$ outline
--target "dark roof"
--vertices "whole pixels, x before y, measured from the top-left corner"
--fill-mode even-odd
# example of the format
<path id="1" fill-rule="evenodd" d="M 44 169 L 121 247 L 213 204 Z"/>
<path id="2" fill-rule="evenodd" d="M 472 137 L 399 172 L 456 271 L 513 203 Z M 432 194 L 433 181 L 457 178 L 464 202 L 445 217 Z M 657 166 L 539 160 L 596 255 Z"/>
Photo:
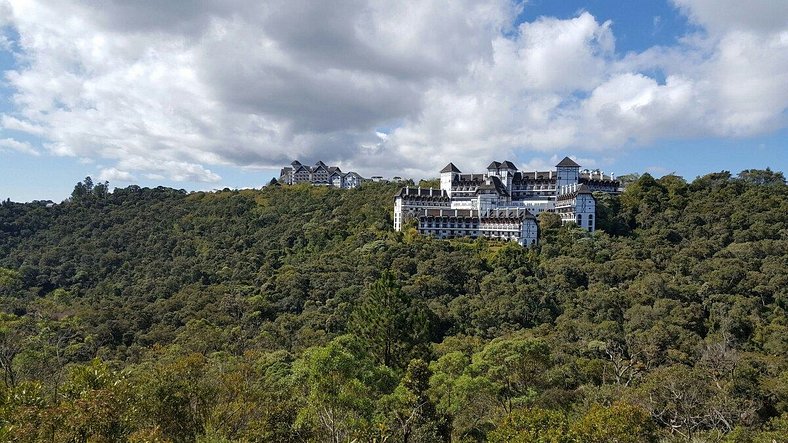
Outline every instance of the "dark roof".
<path id="1" fill-rule="evenodd" d="M 515 165 L 511 162 L 507 160 L 500 164 L 501 167 L 504 168 L 511 170 L 517 171 L 517 169 Z"/>
<path id="2" fill-rule="evenodd" d="M 499 177 L 493 175 L 489 177 L 489 183 L 482 182 L 478 184 L 475 191 L 477 194 L 482 193 L 489 193 L 489 191 L 496 193 L 501 196 L 508 196 L 509 194 L 505 186 Z"/>
<path id="3" fill-rule="evenodd" d="M 571 199 L 576 197 L 581 194 L 591 195 L 593 199 L 593 194 L 589 187 L 582 183 L 575 191 L 569 193 L 557 195 L 556 199 L 560 201 Z"/>
<path id="4" fill-rule="evenodd" d="M 564 157 L 564 159 L 555 166 L 558 167 L 579 167 L 581 166 L 568 157 Z"/>
<path id="5" fill-rule="evenodd" d="M 513 183 L 519 184 L 523 182 L 534 181 L 540 181 L 550 183 L 556 183 L 556 175 L 551 173 L 553 171 L 531 171 L 527 172 L 523 171 L 521 172 L 517 171 L 519 172 L 514 173 L 513 179 Z"/>
<path id="6" fill-rule="evenodd" d="M 475 174 L 460 174 L 459 176 L 455 177 L 454 182 L 481 182 L 485 181 L 485 174 L 481 173 Z"/>
<path id="7" fill-rule="evenodd" d="M 339 167 L 333 166 L 332 166 L 328 168 L 328 171 L 331 173 L 337 172 L 341 173 L 342 172 Z"/>
<path id="8" fill-rule="evenodd" d="M 440 173 L 444 173 L 449 172 L 460 173 L 461 171 L 452 163 L 448 163 L 440 172 Z"/>
<path id="9" fill-rule="evenodd" d="M 291 164 L 293 166 L 300 166 L 301 164 L 298 160 L 294 160 Z"/>
<path id="10" fill-rule="evenodd" d="M 493 169 L 498 169 L 501 165 L 501 163 L 496 161 L 493 161 L 487 168 L 488 170 Z"/>
<path id="11" fill-rule="evenodd" d="M 493 177 L 490 177 L 492 183 L 499 195 L 508 196 L 509 194 L 506 188 L 506 187 L 500 179 L 496 176 L 491 176 Z"/>
<path id="12" fill-rule="evenodd" d="M 583 184 L 577 189 L 576 194 L 592 194 L 589 187 L 585 184 Z"/>
<path id="13" fill-rule="evenodd" d="M 480 215 L 480 219 L 515 219 L 520 220 L 531 219 L 535 219 L 534 215 L 524 208 L 494 208 L 488 210 Z"/>
<path id="14" fill-rule="evenodd" d="M 418 216 L 419 218 L 428 217 L 462 218 L 471 218 L 477 220 L 479 214 L 477 210 L 467 209 L 434 208 L 425 208 Z"/>
<path id="15" fill-rule="evenodd" d="M 314 165 L 317 166 L 321 166 L 325 167 L 327 165 L 324 162 L 320 161 L 319 161 Z"/>

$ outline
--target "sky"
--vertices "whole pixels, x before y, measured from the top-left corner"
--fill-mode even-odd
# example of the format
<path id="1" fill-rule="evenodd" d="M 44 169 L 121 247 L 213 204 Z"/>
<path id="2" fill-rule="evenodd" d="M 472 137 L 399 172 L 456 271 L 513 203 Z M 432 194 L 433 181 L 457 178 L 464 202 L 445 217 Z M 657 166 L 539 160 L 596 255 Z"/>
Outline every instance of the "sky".
<path id="1" fill-rule="evenodd" d="M 763 168 L 788 171 L 788 0 L 529 0 L 374 1 L 250 0 L 0 0 L 0 198 L 21 201 L 66 199 L 76 183 L 88 175 L 113 187 L 162 185 L 191 190 L 261 187 L 294 159 L 310 164 L 319 160 L 368 176 L 430 178 L 450 160 L 465 172 L 481 171 L 491 160 L 512 160 L 521 170 L 549 168 L 568 155 L 584 167 L 617 173 L 680 174 L 689 180 L 712 171 Z"/>

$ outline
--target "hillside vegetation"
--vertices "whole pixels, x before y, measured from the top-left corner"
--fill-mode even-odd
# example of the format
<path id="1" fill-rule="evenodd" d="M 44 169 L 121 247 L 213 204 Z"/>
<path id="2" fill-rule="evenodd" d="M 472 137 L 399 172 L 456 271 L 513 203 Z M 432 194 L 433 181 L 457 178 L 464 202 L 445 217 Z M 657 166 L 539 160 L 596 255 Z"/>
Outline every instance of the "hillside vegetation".
<path id="1" fill-rule="evenodd" d="M 107 184 L 78 183 L 70 200 L 58 205 L 1 203 L 0 217 L 0 441 L 33 442 L 483 442 L 772 442 L 788 436 L 788 188 L 781 173 L 751 170 L 734 176 L 723 171 L 688 182 L 677 176 L 641 176 L 619 197 L 598 195 L 598 231 L 590 234 L 571 226 L 560 227 L 549 214 L 540 218 L 540 246 L 533 249 L 482 240 L 441 241 L 392 230 L 394 184 L 372 183 L 351 191 L 301 186 L 203 193 L 133 187 L 108 192 Z"/>

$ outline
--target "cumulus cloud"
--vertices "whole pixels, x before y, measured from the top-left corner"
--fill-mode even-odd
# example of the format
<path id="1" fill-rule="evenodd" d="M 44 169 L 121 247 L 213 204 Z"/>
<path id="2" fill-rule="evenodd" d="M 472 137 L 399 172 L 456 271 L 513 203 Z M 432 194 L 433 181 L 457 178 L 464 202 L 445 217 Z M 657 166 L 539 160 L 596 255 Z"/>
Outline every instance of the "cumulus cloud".
<path id="1" fill-rule="evenodd" d="M 37 156 L 41 154 L 28 142 L 23 142 L 10 138 L 0 139 L 0 152 L 4 149 L 11 150 Z"/>
<path id="2" fill-rule="evenodd" d="M 98 176 L 98 181 L 127 182 L 132 182 L 137 179 L 130 173 L 126 171 L 122 171 L 115 168 L 106 168 L 101 170 Z"/>
<path id="3" fill-rule="evenodd" d="M 743 10 L 734 0 L 672 0 L 701 29 L 675 45 L 622 55 L 615 51 L 615 25 L 584 11 L 569 19 L 544 18 L 514 26 L 520 7 L 507 0 L 424 2 L 399 2 L 278 0 L 264 3 L 249 0 L 181 1 L 67 0 L 56 2 L 10 0 L 0 3 L 0 21 L 16 31 L 17 68 L 5 73 L 5 82 L 14 90 L 13 111 L 1 116 L 2 128 L 35 135 L 47 153 L 111 163 L 101 174 L 122 182 L 145 177 L 217 183 L 222 178 L 210 169 L 219 166 L 276 167 L 297 158 L 307 161 L 320 159 L 371 174 L 385 170 L 407 175 L 430 175 L 449 159 L 479 168 L 491 159 L 512 158 L 540 166 L 557 153 L 618 149 L 667 137 L 750 136 L 784 127 L 788 93 L 788 8 L 781 2 L 757 0 Z M 39 151 L 29 144 L 25 152 Z"/>

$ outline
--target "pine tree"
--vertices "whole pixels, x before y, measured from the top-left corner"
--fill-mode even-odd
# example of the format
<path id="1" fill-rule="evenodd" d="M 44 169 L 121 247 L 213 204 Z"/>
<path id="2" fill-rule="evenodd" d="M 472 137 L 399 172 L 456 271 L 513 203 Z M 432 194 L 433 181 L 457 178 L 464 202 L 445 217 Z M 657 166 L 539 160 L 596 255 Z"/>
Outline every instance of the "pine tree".
<path id="1" fill-rule="evenodd" d="M 385 272 L 382 276 L 368 288 L 358 307 L 354 310 L 350 324 L 350 331 L 362 339 L 370 351 L 380 363 L 390 367 L 403 367 L 410 359 L 412 353 L 428 340 L 429 332 L 429 321 L 424 308 L 405 295 L 390 272 Z"/>

